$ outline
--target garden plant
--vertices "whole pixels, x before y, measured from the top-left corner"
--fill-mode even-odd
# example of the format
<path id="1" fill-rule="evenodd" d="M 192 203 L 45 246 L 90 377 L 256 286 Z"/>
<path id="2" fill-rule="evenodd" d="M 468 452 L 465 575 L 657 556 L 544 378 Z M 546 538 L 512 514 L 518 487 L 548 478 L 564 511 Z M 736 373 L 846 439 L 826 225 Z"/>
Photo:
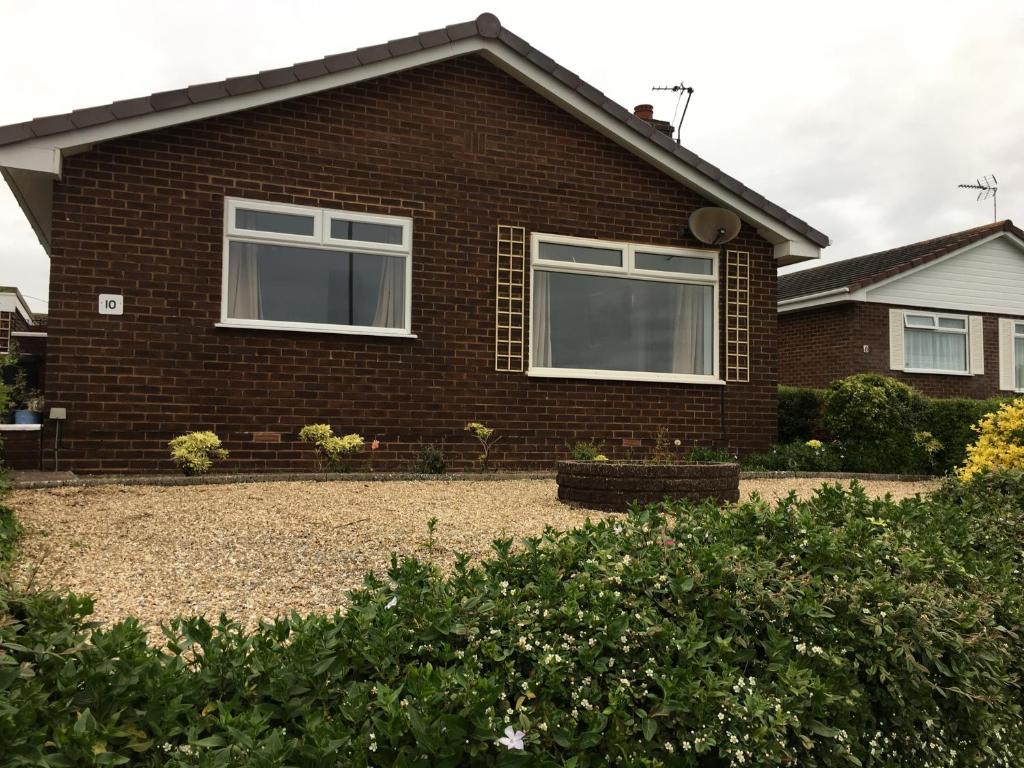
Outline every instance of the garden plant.
<path id="1" fill-rule="evenodd" d="M 211 431 L 195 431 L 174 438 L 168 443 L 172 460 L 186 476 L 204 475 L 212 469 L 214 461 L 226 458 L 230 453 L 223 448 L 219 437 Z"/>

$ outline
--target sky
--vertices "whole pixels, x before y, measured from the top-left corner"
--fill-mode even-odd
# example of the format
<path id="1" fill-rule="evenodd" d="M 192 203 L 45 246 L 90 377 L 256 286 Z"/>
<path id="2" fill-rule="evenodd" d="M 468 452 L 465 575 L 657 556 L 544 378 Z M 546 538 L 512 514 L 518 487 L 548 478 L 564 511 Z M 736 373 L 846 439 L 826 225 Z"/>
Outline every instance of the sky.
<path id="1" fill-rule="evenodd" d="M 847 258 L 991 222 L 992 207 L 956 185 L 993 173 L 999 179 L 999 217 L 1024 220 L 1024 87 L 1024 3 L 1003 0 L 814 2 L 728 2 L 569 3 L 492 0 L 477 2 L 361 2 L 176 0 L 172 3 L 91 0 L 87 3 L 0 0 L 4 31 L 0 53 L 0 125 L 309 60 L 495 13 L 504 25 L 626 107 L 653 102 L 656 117 L 671 119 L 677 96 L 650 88 L 682 82 L 695 89 L 682 131 L 682 144 L 832 237 L 823 259 Z M 48 259 L 6 185 L 0 185 L 0 285 L 19 285 L 34 310 L 44 311 L 48 288 Z"/>

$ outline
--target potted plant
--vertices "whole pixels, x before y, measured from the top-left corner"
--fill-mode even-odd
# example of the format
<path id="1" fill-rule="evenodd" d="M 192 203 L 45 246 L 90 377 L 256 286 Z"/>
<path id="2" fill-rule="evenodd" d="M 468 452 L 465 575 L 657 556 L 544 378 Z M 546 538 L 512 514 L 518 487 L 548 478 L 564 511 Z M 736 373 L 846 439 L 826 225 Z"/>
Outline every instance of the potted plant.
<path id="1" fill-rule="evenodd" d="M 14 383 L 11 387 L 10 398 L 14 405 L 14 424 L 41 424 L 44 404 L 44 399 L 41 391 L 36 388 L 29 388 L 27 384 L 27 377 L 24 370 L 19 370 L 16 375 Z"/>

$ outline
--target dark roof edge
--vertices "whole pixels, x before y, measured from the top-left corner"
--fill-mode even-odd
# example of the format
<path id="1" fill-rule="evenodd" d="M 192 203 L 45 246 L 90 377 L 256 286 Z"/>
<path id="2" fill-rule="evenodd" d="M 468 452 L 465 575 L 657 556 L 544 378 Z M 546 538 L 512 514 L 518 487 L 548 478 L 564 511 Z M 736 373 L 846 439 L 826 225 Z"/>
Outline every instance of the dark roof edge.
<path id="1" fill-rule="evenodd" d="M 735 194 L 745 202 L 821 247 L 831 243 L 826 235 L 683 147 L 630 112 L 505 28 L 494 14 L 484 12 L 474 20 L 363 48 L 252 75 L 235 77 L 124 100 L 0 127 L 0 146 L 8 145 L 174 109 L 240 95 L 259 90 L 268 90 L 440 46 L 472 37 L 498 41 L 572 89 L 582 97 L 709 179 Z"/>

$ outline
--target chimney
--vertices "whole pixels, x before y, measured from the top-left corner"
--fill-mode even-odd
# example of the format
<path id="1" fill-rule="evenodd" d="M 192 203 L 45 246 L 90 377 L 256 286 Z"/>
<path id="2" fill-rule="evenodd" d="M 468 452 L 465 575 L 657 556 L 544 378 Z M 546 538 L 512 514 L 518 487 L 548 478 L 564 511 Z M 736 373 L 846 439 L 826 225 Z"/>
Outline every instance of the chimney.
<path id="1" fill-rule="evenodd" d="M 673 126 L 667 121 L 656 119 L 653 114 L 653 105 L 647 104 L 641 104 L 634 107 L 634 115 L 655 127 L 658 130 L 672 139 L 674 132 Z"/>

